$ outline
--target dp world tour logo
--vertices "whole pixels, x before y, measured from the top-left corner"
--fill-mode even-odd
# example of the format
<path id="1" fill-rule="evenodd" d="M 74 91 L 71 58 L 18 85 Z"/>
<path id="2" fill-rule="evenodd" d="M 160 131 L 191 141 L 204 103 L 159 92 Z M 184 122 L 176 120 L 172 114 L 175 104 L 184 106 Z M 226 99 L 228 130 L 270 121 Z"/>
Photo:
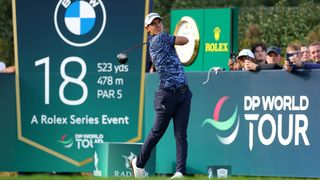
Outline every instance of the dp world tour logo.
<path id="1" fill-rule="evenodd" d="M 106 20 L 106 11 L 104 6 L 101 0 L 60 0 L 57 5 L 55 10 L 54 17 L 54 22 L 56 30 L 59 36 L 67 43 L 73 46 L 80 47 L 86 46 L 91 44 L 97 40 L 100 36 L 105 28 Z"/>
<path id="2" fill-rule="evenodd" d="M 60 138 L 61 139 L 56 141 L 61 144 L 66 148 L 71 148 L 73 144 L 74 141 L 73 140 L 71 137 L 69 139 L 68 136 L 69 135 L 65 134 Z"/>
<path id="3" fill-rule="evenodd" d="M 226 131 L 231 129 L 236 122 L 237 119 L 237 124 L 235 128 L 231 133 L 231 134 L 225 137 L 223 137 L 217 134 L 216 135 L 220 142 L 227 145 L 232 143 L 235 139 L 237 136 L 239 128 L 239 116 L 236 114 L 238 114 L 237 105 L 231 117 L 226 120 L 219 120 L 219 116 L 221 108 L 225 101 L 229 99 L 229 97 L 228 96 L 224 96 L 220 98 L 216 105 L 214 110 L 213 119 L 209 118 L 204 120 L 202 124 L 202 127 L 207 124 L 208 124 L 220 131 Z"/>

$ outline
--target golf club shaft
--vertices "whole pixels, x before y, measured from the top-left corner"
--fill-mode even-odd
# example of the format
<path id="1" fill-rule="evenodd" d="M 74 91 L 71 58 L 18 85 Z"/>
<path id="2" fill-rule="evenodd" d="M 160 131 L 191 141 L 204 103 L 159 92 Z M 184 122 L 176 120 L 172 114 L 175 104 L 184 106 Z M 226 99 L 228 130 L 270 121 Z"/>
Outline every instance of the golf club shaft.
<path id="1" fill-rule="evenodd" d="M 125 53 L 129 52 L 138 47 L 145 45 L 147 42 L 143 42 L 141 45 L 140 43 L 133 46 L 121 52 L 121 53 Z"/>

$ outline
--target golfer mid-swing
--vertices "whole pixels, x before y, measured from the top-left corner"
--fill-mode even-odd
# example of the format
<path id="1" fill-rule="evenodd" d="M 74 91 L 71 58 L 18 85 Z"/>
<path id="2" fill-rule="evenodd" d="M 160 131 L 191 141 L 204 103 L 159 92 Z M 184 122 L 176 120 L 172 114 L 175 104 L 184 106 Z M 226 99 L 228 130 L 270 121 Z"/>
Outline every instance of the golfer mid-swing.
<path id="1" fill-rule="evenodd" d="M 186 37 L 178 36 L 173 36 L 163 32 L 162 18 L 156 13 L 149 13 L 145 19 L 145 28 L 148 33 L 149 51 L 154 65 L 159 75 L 159 87 L 155 94 L 154 100 L 155 114 L 155 119 L 154 124 L 146 139 L 138 156 L 132 160 L 133 173 L 135 177 L 144 177 L 144 168 L 150 156 L 151 152 L 164 134 L 169 124 L 171 119 L 173 119 L 175 140 L 176 142 L 176 172 L 172 178 L 179 178 L 186 174 L 186 164 L 188 144 L 187 141 L 187 130 L 189 118 L 191 101 L 192 94 L 188 87 L 188 81 L 182 65 L 173 45 L 183 45 L 188 43 L 188 39 Z"/>

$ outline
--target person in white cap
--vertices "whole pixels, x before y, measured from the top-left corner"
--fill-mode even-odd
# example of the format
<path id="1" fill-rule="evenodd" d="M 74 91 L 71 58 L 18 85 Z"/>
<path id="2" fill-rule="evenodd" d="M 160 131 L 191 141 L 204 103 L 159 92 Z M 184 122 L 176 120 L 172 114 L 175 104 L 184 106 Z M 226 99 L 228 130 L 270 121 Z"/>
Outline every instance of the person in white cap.
<path id="1" fill-rule="evenodd" d="M 238 56 L 236 60 L 236 62 L 231 62 L 231 60 L 230 59 L 228 63 L 230 70 L 237 70 L 254 71 L 265 70 L 280 69 L 284 68 L 282 66 L 276 63 L 268 64 L 261 64 L 263 63 L 257 64 L 254 55 L 252 51 L 248 49 L 244 49 L 240 51 Z M 270 52 L 271 54 L 271 49 Z"/>
<path id="2" fill-rule="evenodd" d="M 187 130 L 191 104 L 192 92 L 189 90 L 187 78 L 182 64 L 176 52 L 174 45 L 183 45 L 188 43 L 188 38 L 181 36 L 173 36 L 164 32 L 163 31 L 162 17 L 156 13 L 149 13 L 145 19 L 145 29 L 147 30 L 148 34 L 149 51 L 154 65 L 159 75 L 159 87 L 155 94 L 154 100 L 155 116 L 154 125 L 146 138 L 138 156 L 131 161 L 134 177 L 144 177 L 144 168 L 150 156 L 151 152 L 164 134 L 172 118 L 173 120 L 174 132 L 176 143 L 176 171 L 172 177 L 173 178 L 182 178 L 186 173 L 186 164 L 188 143 L 187 142 Z"/>
<path id="3" fill-rule="evenodd" d="M 230 59 L 228 63 L 229 68 L 231 71 L 238 70 L 244 70 L 244 64 L 245 60 L 252 61 L 252 62 L 256 61 L 254 59 L 254 55 L 251 50 L 247 49 L 244 49 L 240 51 L 237 57 L 235 63 L 234 61 Z"/>

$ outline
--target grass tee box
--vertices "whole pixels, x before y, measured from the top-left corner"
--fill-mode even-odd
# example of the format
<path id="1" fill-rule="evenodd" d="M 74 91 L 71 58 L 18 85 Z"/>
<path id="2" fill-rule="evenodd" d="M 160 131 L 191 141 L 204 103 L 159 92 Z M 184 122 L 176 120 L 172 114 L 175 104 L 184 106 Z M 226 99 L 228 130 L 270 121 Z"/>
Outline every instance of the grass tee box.
<path id="1" fill-rule="evenodd" d="M 109 142 L 105 142 L 107 143 L 95 144 L 94 161 L 94 165 L 93 176 L 103 176 L 107 177 L 114 176 L 132 176 L 132 171 L 130 165 L 130 161 L 139 154 L 140 150 L 142 146 L 142 143 L 131 143 Z M 150 159 L 147 164 L 145 168 L 145 176 L 151 176 L 155 174 L 155 149 L 151 155 Z"/>

